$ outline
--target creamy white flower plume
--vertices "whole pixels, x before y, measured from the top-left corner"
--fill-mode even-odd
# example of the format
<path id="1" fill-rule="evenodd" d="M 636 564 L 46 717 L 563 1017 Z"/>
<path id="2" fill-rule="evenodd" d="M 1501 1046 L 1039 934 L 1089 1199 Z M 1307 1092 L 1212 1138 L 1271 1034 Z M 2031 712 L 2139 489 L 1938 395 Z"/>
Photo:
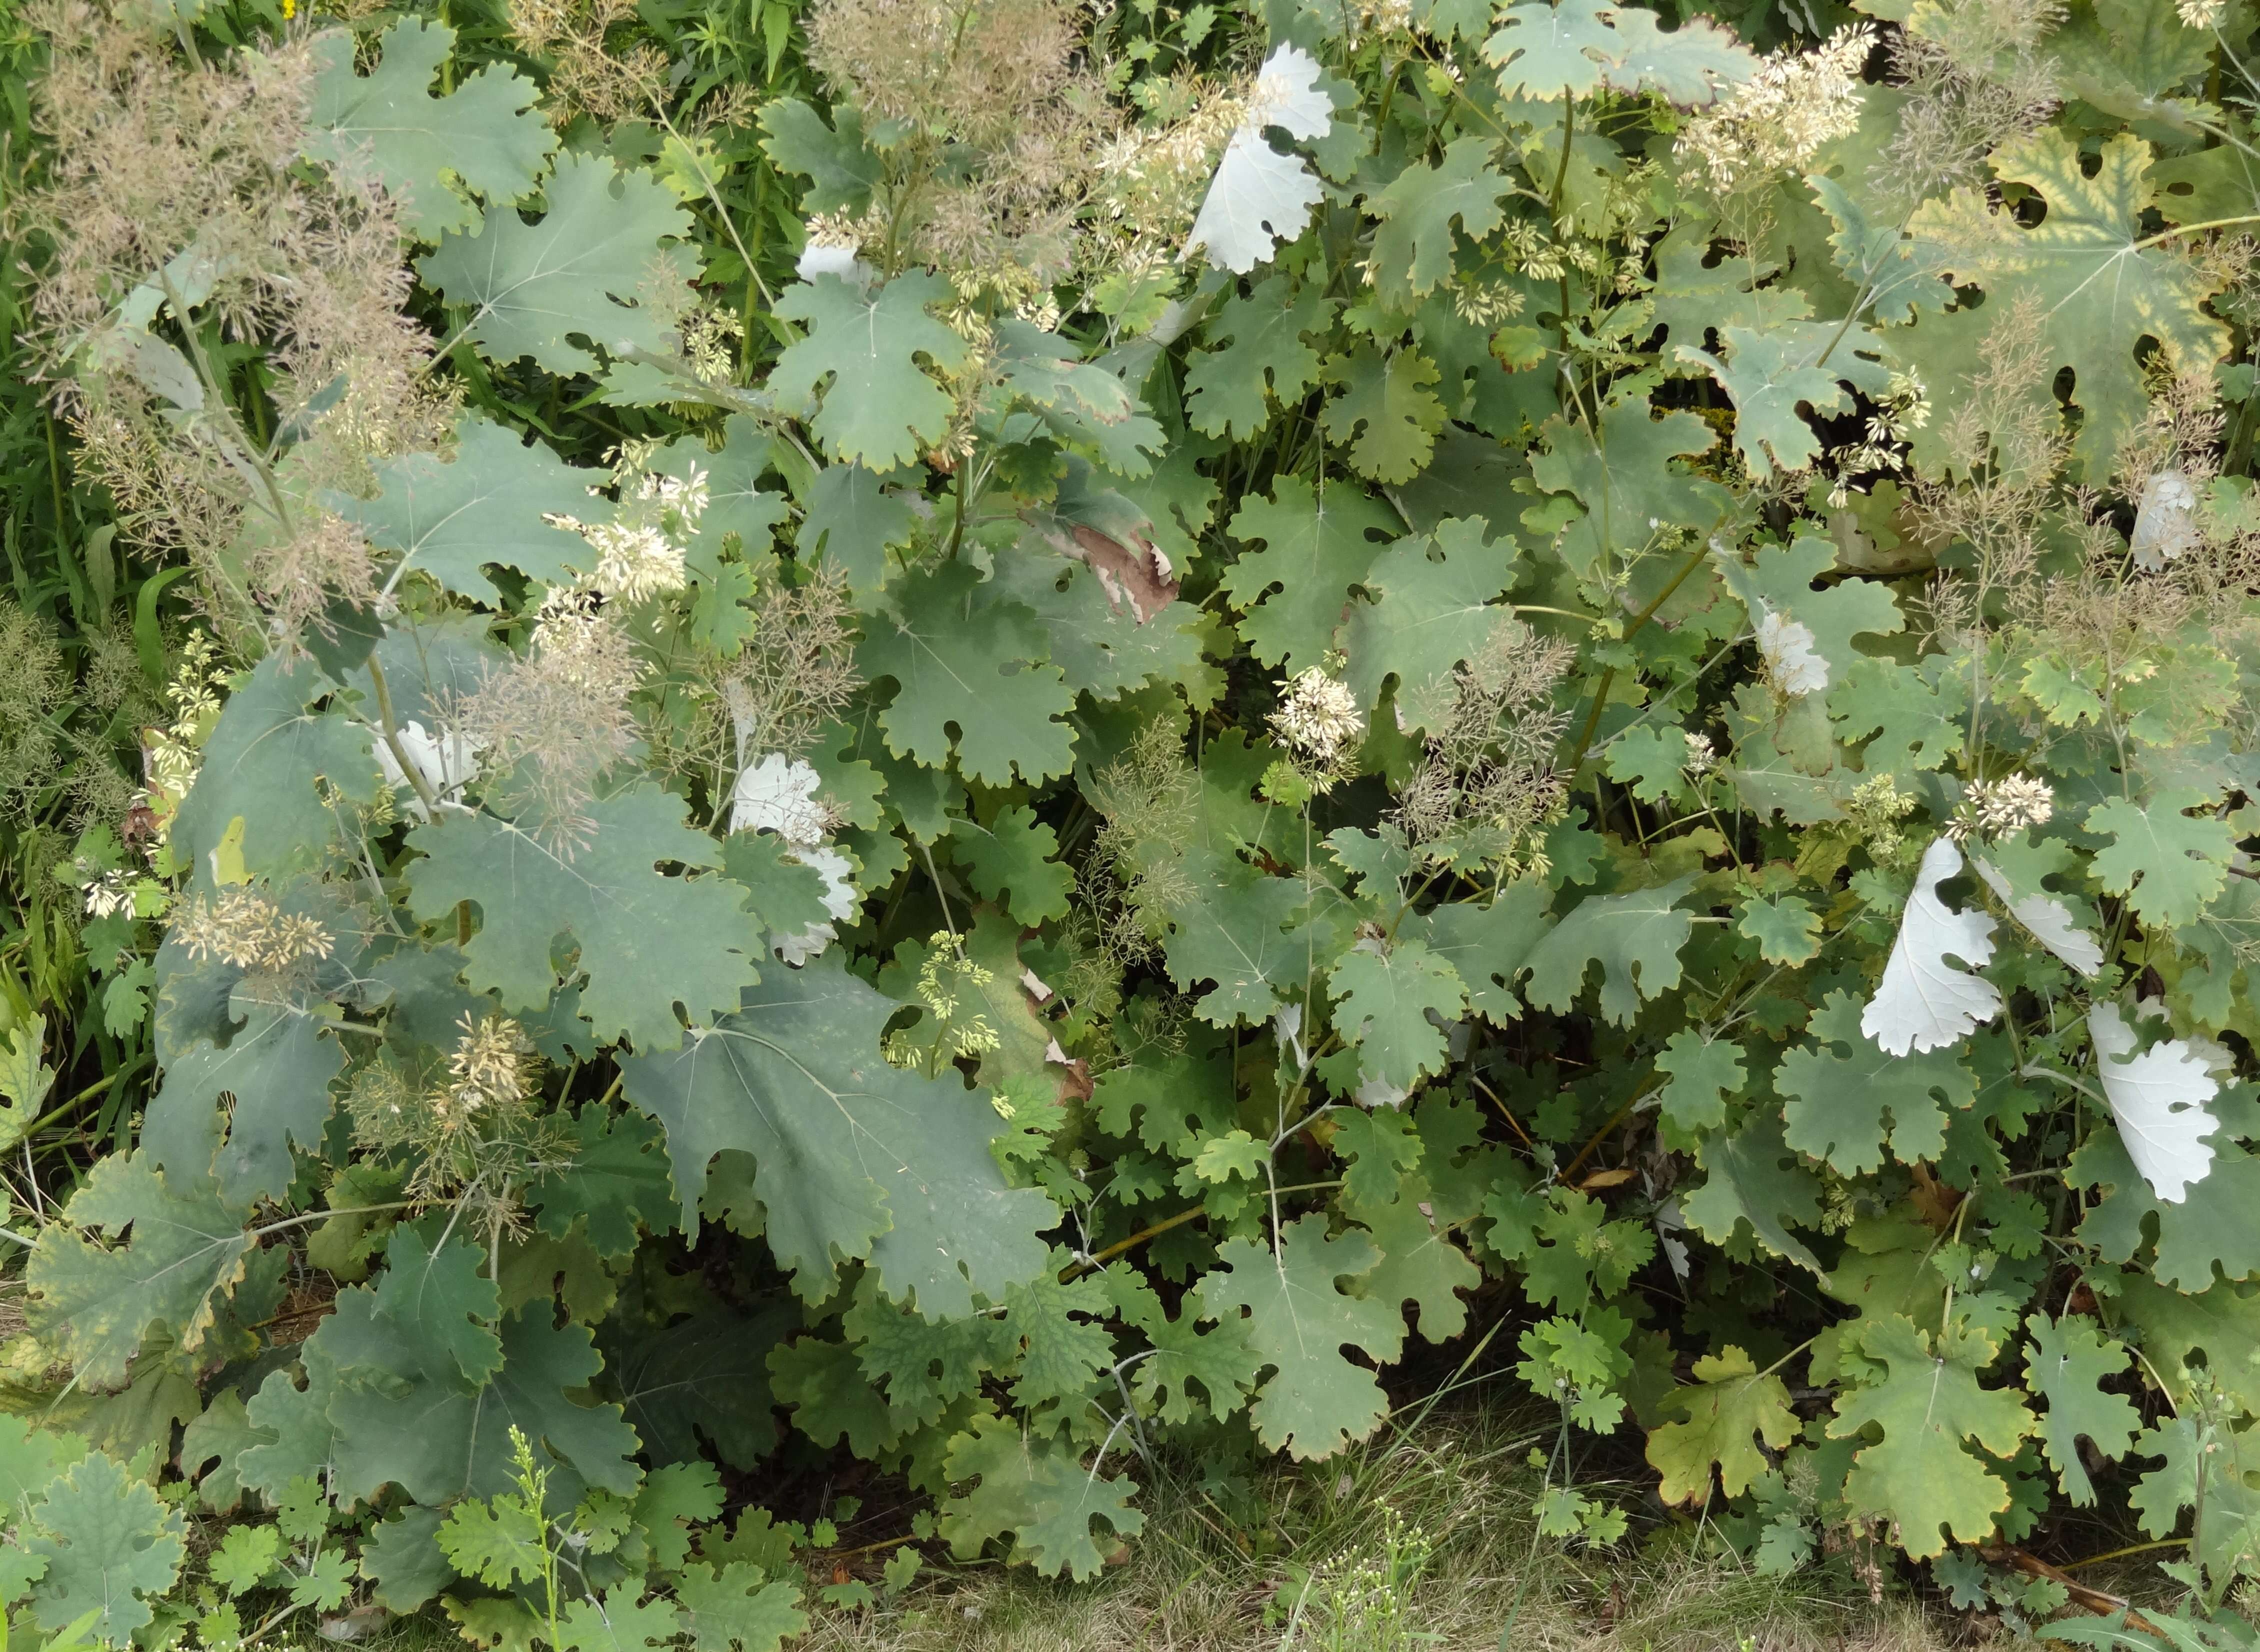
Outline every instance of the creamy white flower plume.
<path id="1" fill-rule="evenodd" d="M 1965 966 L 1982 966 L 1992 958 L 1994 919 L 1980 911 L 1954 912 L 1937 896 L 1937 885 L 1960 871 L 1963 858 L 1952 841 L 1942 835 L 1927 848 L 1880 985 L 1863 1012 L 1862 1031 L 1885 1051 L 1896 1056 L 1955 1045 L 2002 1009 L 1999 989 Z"/>
<path id="2" fill-rule="evenodd" d="M 1331 99 L 1317 87 L 1320 64 L 1301 48 L 1289 46 L 1276 49 L 1262 68 L 1241 122 L 1229 141 L 1182 254 L 1203 247 L 1210 262 L 1244 275 L 1272 256 L 1279 241 L 1298 235 L 1324 192 L 1316 177 L 1301 157 L 1275 151 L 1264 135 L 1265 127 L 1276 125 L 1306 141 L 1324 135 L 1333 115 Z"/>
<path id="3" fill-rule="evenodd" d="M 1364 726 L 1355 696 L 1347 684 L 1315 666 L 1277 685 L 1284 692 L 1270 720 L 1275 734 L 1292 749 L 1320 762 L 1333 762 L 1348 744 L 1362 734 Z"/>
<path id="4" fill-rule="evenodd" d="M 2206 1107 L 2220 1088 L 2208 1071 L 2208 1057 L 2181 1040 L 2166 1041 L 2136 1055 L 2136 1036 L 2114 1004 L 2102 1003 L 2091 1008 L 2088 1021 L 2101 1082 L 2130 1158 L 2162 1202 L 2184 1203 L 2189 1187 L 2209 1174 L 2214 1148 L 2203 1139 L 2218 1126 Z"/>

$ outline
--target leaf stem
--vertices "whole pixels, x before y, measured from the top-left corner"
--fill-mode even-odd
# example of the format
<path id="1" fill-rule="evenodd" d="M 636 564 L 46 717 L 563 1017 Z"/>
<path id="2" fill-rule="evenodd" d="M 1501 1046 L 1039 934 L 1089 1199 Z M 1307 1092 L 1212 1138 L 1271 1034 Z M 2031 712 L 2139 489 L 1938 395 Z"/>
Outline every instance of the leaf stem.
<path id="1" fill-rule="evenodd" d="M 417 766 L 411 762 L 398 738 L 389 688 L 381 663 L 373 651 L 367 662 L 376 698 L 381 735 L 394 759 L 428 812 L 435 809 L 440 799 Z"/>
<path id="2" fill-rule="evenodd" d="M 1572 789 L 1591 742 L 1616 674 L 1615 666 L 1606 669 L 1596 690 L 1593 704 L 1580 731 L 1577 743 L 1562 772 L 1564 793 Z M 1619 641 L 1629 641 L 1654 616 L 1711 553 L 1707 541 L 1699 546 L 1664 586 L 1629 622 Z"/>
<path id="3" fill-rule="evenodd" d="M 1100 1268 L 1107 1262 L 1153 1238 L 1190 1222 L 1207 1213 L 1207 1206 L 1202 1203 L 1152 1225 L 1062 1270 L 1058 1280 L 1063 1284 Z M 1330 1190 L 1341 1186 L 1339 1179 L 1297 1185 L 1276 1190 L 1277 1198 L 1298 1192 Z"/>
<path id="4" fill-rule="evenodd" d="M 2149 249 L 2178 237 L 2239 225 L 2260 223 L 2260 214 L 2249 214 L 2208 220 L 2175 226 L 2132 244 L 2128 251 L 2138 252 Z"/>

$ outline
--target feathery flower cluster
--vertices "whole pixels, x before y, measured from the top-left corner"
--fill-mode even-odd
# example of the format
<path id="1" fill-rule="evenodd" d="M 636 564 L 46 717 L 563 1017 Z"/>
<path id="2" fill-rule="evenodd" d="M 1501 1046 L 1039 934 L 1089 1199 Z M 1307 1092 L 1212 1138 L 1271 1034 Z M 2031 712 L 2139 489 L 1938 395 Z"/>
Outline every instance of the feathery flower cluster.
<path id="1" fill-rule="evenodd" d="M 1903 824 L 1916 809 L 1920 799 L 1910 794 L 1899 792 L 1891 775 L 1880 773 L 1856 788 L 1844 805 L 1848 822 L 1863 843 L 1871 858 L 1882 865 L 1897 862 L 1909 847 Z"/>
<path id="2" fill-rule="evenodd" d="M 1780 172 L 1804 170 L 1823 146 L 1852 132 L 1860 113 L 1860 74 L 1877 38 L 1872 25 L 1860 24 L 1839 31 L 1813 53 L 1776 52 L 1730 97 L 1691 118 L 1677 141 L 1675 154 L 1697 161 L 1703 182 L 1719 196 L 1767 181 Z"/>
<path id="3" fill-rule="evenodd" d="M 1154 124 L 1119 131 L 1098 157 L 1104 206 L 1109 218 L 1134 233 L 1134 246 L 1176 247 L 1192 222 L 1208 190 L 1220 156 L 1246 113 L 1246 99 L 1220 86 L 1187 77 L 1141 82 Z"/>
<path id="4" fill-rule="evenodd" d="M 535 1068 L 531 1044 L 519 1023 L 494 1011 L 477 1020 L 467 1011 L 458 1021 L 459 1037 L 448 1060 L 449 1088 L 432 1099 L 432 1112 L 443 1126 L 458 1128 L 483 1112 L 505 1111 L 520 1105 L 532 1091 Z"/>
<path id="5" fill-rule="evenodd" d="M 1396 817 L 1410 841 L 1455 863 L 1495 865 L 1505 876 L 1542 875 L 1548 864 L 1535 835 L 1559 807 L 1564 784 L 1553 757 L 1568 725 L 1568 714 L 1554 704 L 1557 686 L 1576 660 L 1576 646 L 1563 638 L 1541 638 L 1519 619 L 1497 625 L 1485 647 L 1456 673 L 1455 707 L 1448 725 L 1428 740 L 1423 764 L 1401 792 Z"/>
<path id="6" fill-rule="evenodd" d="M 218 662 L 218 649 L 208 633 L 194 631 L 178 646 L 179 662 L 164 694 L 172 719 L 165 727 L 152 732 L 146 737 L 145 771 L 150 793 L 169 806 L 185 796 L 200 766 L 202 745 L 221 709 L 221 691 L 227 687 L 228 674 Z"/>
<path id="7" fill-rule="evenodd" d="M 128 869 L 119 869 L 100 874 L 80 883 L 86 914 L 89 918 L 101 919 L 133 911 L 135 904 L 135 876 Z"/>
<path id="8" fill-rule="evenodd" d="M 978 1008 L 980 990 L 994 981 L 993 971 L 962 954 L 956 936 L 946 931 L 931 935 L 917 982 L 917 996 L 933 1022 L 931 1044 L 914 1036 L 919 1027 L 892 1035 L 883 1052 L 890 1064 L 902 1068 L 920 1068 L 934 1077 L 947 1061 L 979 1057 L 1001 1048 L 1001 1036 Z M 976 1006 L 969 1012 L 962 993 L 973 993 Z"/>
<path id="9" fill-rule="evenodd" d="M 487 675 L 476 690 L 456 704 L 450 720 L 474 748 L 488 754 L 497 775 L 517 775 L 525 790 L 516 802 L 532 807 L 550 837 L 569 840 L 581 827 L 580 813 L 605 769 L 626 754 L 634 738 L 635 720 L 628 702 L 645 669 L 628 633 L 586 592 L 554 593 L 540 612 L 526 655 Z"/>
<path id="10" fill-rule="evenodd" d="M 2053 790 L 2049 782 L 2035 776 L 2012 776 L 1995 782 L 1975 781 L 1946 828 L 1948 837 L 1959 843 L 1973 833 L 1988 838 L 2047 823 L 2053 816 Z"/>
<path id="11" fill-rule="evenodd" d="M 598 554 L 597 562 L 583 578 L 585 586 L 616 602 L 632 606 L 686 587 L 685 541 L 695 534 L 710 499 L 706 473 L 694 466 L 686 477 L 644 472 L 631 490 L 623 480 L 621 504 L 611 521 L 594 525 L 562 513 L 546 513 L 544 519 L 553 526 L 579 533 Z M 640 455 L 623 455 L 622 468 L 640 462 Z"/>
<path id="12" fill-rule="evenodd" d="M 324 489 L 367 493 L 372 459 L 436 444 L 452 420 L 455 392 L 426 373 L 433 340 L 407 311 L 411 282 L 390 201 L 341 175 L 310 175 L 300 162 L 321 55 L 307 31 L 209 61 L 175 50 L 169 32 L 126 22 L 131 8 L 43 0 L 25 14 L 49 49 L 33 118 L 51 161 L 11 225 L 17 243 L 46 247 L 32 295 L 30 339 L 64 379 L 59 401 L 82 438 L 80 464 L 116 501 L 126 536 L 148 550 L 200 569 L 212 623 L 263 651 L 318 623 L 333 592 L 364 600 L 375 590 L 375 560 L 365 539 L 311 502 Z M 244 424 L 204 352 L 182 354 L 148 328 L 162 318 L 195 335 L 209 324 L 261 359 L 275 426 L 301 433 L 290 447 L 298 486 L 278 488 L 269 440 Z"/>
<path id="13" fill-rule="evenodd" d="M 1285 692 L 1269 718 L 1273 731 L 1291 750 L 1322 765 L 1332 765 L 1363 732 L 1364 723 L 1354 697 L 1347 684 L 1315 666 L 1277 685 Z"/>
<path id="14" fill-rule="evenodd" d="M 1906 453 L 1913 433 L 1927 426 L 1931 411 L 1926 390 L 1920 377 L 1908 371 L 1894 368 L 1885 391 L 1868 418 L 1862 440 L 1834 449 L 1828 457 L 1834 477 L 1828 497 L 1833 508 L 1844 509 L 1852 495 L 1870 490 L 1859 482 L 1862 477 L 1905 476 L 1906 469 Z"/>
<path id="15" fill-rule="evenodd" d="M 1709 736 L 1690 732 L 1684 734 L 1686 750 L 1682 771 L 1691 779 L 1699 780 L 1711 774 L 1718 764 L 1718 754 Z"/>
<path id="16" fill-rule="evenodd" d="M 1083 879 L 1090 898 L 1095 971 L 1117 987 L 1122 972 L 1153 957 L 1169 916 L 1197 893 L 1181 862 L 1184 847 L 1192 838 L 1197 780 L 1186 760 L 1181 731 L 1164 718 L 1144 724 L 1122 755 L 1097 774 L 1087 795 L 1107 822 L 1097 837 Z"/>
<path id="17" fill-rule="evenodd" d="M 183 907 L 174 926 L 173 938 L 198 962 L 214 957 L 240 969 L 278 972 L 299 964 L 326 960 L 333 950 L 334 940 L 324 925 L 308 916 L 286 912 L 269 898 L 248 887 L 232 887 L 214 898 L 199 893 Z"/>
<path id="18" fill-rule="evenodd" d="M 962 292 L 991 290 L 1017 304 L 1076 264 L 1096 158 L 1114 130 L 1115 118 L 1084 50 L 1079 7 L 1071 0 L 819 0 L 805 15 L 811 62 L 839 97 L 859 105 L 867 122 L 899 122 L 904 135 L 890 146 L 890 161 L 907 187 L 876 192 L 890 216 L 883 235 L 865 240 L 942 268 Z"/>

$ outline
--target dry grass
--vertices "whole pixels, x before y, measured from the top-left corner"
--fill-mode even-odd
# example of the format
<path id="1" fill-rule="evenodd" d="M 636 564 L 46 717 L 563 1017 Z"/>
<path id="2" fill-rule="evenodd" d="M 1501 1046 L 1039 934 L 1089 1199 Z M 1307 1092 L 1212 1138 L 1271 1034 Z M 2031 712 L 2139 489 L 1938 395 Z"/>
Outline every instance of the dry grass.
<path id="1" fill-rule="evenodd" d="M 1535 1540 L 1529 1510 L 1539 1477 L 1526 1457 L 1553 1435 L 1527 1412 L 1501 1408 L 1466 1412 L 1313 1470 L 1277 1469 L 1234 1494 L 1164 1477 L 1141 1498 L 1148 1523 L 1124 1561 L 1086 1586 L 1038 1579 L 1026 1569 L 991 1565 L 934 1571 L 891 1606 L 820 1622 L 802 1644 L 806 1652 L 1943 1652 L 1951 1631 L 1906 1598 L 1874 1602 L 1846 1569 L 1828 1565 L 1792 1579 L 1756 1576 L 1685 1525 L 1653 1519 L 1611 1555 L 1571 1553 L 1560 1541 Z"/>

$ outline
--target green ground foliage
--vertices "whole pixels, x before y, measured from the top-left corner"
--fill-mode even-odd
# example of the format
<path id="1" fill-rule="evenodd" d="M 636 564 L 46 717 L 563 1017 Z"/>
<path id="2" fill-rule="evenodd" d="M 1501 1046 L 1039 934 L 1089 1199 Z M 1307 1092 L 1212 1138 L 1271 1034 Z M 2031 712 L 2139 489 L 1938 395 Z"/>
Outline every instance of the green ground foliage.
<path id="1" fill-rule="evenodd" d="M 1487 1478 L 1523 1541 L 1595 1574 L 1661 1543 L 1747 1579 L 1913 1577 L 1994 1627 L 2102 1646 L 2251 1647 L 2236 1595 L 2260 1564 L 2260 1109 L 2249 970 L 2260 941 L 2260 507 L 2251 481 L 2260 204 L 2246 0 L 1889 0 L 1664 12 L 1592 0 L 1297 0 L 1119 7 L 1041 0 L 542 0 L 330 13 L 261 0 L 40 0 L 7 22 L 5 529 L 0 619 L 0 1123 L 19 1331 L 0 1353 L 0 1586 L 24 1634 L 223 1651 L 423 1610 L 481 1648 L 754 1652 L 893 1612 L 945 1556 L 1084 1585 L 1195 1518 L 1248 1545 L 1262 1497 L 1404 1440 L 1409 1403 L 1480 1381 L 1542 1408 L 1518 1475 Z M 1298 1560 L 1313 1637 L 1441 1540 L 1399 1513 L 1340 1563 Z M 2135 1603 L 2049 1566 L 2138 1546 L 2165 1570 Z M 1329 1644 L 1387 1647 L 1420 1628 L 1387 1614 Z"/>

